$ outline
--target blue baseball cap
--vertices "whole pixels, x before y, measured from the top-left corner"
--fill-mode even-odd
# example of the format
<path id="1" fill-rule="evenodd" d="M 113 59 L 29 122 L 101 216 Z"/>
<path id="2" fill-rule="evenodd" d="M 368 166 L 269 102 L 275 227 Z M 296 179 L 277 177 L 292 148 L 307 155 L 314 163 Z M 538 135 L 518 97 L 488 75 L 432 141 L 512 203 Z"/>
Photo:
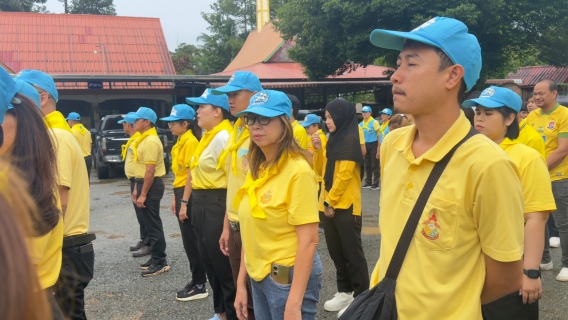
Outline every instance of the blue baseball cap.
<path id="1" fill-rule="evenodd" d="M 146 107 L 140 107 L 137 111 L 133 116 L 134 121 L 138 120 L 139 119 L 145 119 L 150 121 L 154 124 L 156 123 L 157 117 L 156 113 L 151 109 Z"/>
<path id="2" fill-rule="evenodd" d="M 254 73 L 246 71 L 239 71 L 235 72 L 226 85 L 212 90 L 212 94 L 219 95 L 234 92 L 245 89 L 251 92 L 259 92 L 263 90 L 262 86 L 258 77 Z"/>
<path id="3" fill-rule="evenodd" d="M 67 120 L 72 120 L 77 121 L 81 119 L 81 117 L 78 113 L 74 112 L 71 112 L 66 119 Z"/>
<path id="4" fill-rule="evenodd" d="M 165 121 L 169 121 L 190 120 L 194 120 L 195 118 L 196 112 L 193 108 L 186 104 L 178 104 L 173 106 L 169 117 L 160 118 L 160 120 Z"/>
<path id="5" fill-rule="evenodd" d="M 12 77 L 4 68 L 0 67 L 0 124 L 2 124 L 4 119 L 5 113 L 8 107 L 12 103 L 21 103 L 21 100 L 15 97 L 19 87 Z"/>
<path id="6" fill-rule="evenodd" d="M 384 109 L 379 113 L 381 114 L 385 114 L 391 116 L 392 116 L 392 110 L 390 109 L 386 108 Z"/>
<path id="7" fill-rule="evenodd" d="M 129 113 L 125 115 L 123 120 L 119 120 L 118 123 L 120 124 L 124 122 L 128 123 L 132 125 L 136 119 L 135 114 L 136 116 L 136 112 L 129 112 Z"/>
<path id="8" fill-rule="evenodd" d="M 320 119 L 317 115 L 313 114 L 307 114 L 305 118 L 303 123 L 302 124 L 303 127 L 307 127 L 314 124 L 321 124 L 321 120 Z"/>
<path id="9" fill-rule="evenodd" d="M 494 86 L 485 89 L 478 98 L 474 99 L 467 100 L 462 103 L 462 107 L 470 108 L 478 105 L 482 106 L 486 108 L 492 108 L 507 107 L 517 112 L 521 111 L 522 101 L 520 96 L 513 91 L 507 88 L 500 87 Z"/>
<path id="10" fill-rule="evenodd" d="M 362 112 L 372 112 L 372 110 L 369 106 L 365 106 L 362 108 Z"/>
<path id="11" fill-rule="evenodd" d="M 17 93 L 18 93 L 30 99 L 37 107 L 41 109 L 41 104 L 39 92 L 33 87 L 29 84 L 28 83 L 18 79 L 14 79 L 18 87 L 18 89 Z M 14 104 L 9 104 L 7 109 L 12 109 L 14 108 Z"/>
<path id="12" fill-rule="evenodd" d="M 212 94 L 212 89 L 208 88 L 204 92 L 200 97 L 187 97 L 185 102 L 191 105 L 197 105 L 210 104 L 215 106 L 220 107 L 228 111 L 229 109 L 228 99 L 227 95 L 218 95 Z"/>
<path id="13" fill-rule="evenodd" d="M 285 114 L 290 120 L 292 113 L 292 102 L 283 92 L 271 90 L 265 90 L 254 94 L 250 101 L 250 104 L 247 109 L 236 114 L 235 116 L 239 117 L 249 113 L 255 114 L 266 117 L 276 117 Z"/>
<path id="14" fill-rule="evenodd" d="M 41 71 L 35 70 L 21 70 L 16 77 L 16 78 L 24 81 L 47 92 L 51 96 L 53 97 L 56 102 L 58 102 L 58 92 L 56 88 L 55 82 L 51 76 Z"/>
<path id="15" fill-rule="evenodd" d="M 460 65 L 464 68 L 465 72 L 463 79 L 469 91 L 478 80 L 482 66 L 481 49 L 478 41 L 476 37 L 468 32 L 467 26 L 462 22 L 455 19 L 443 17 L 435 17 L 422 24 L 422 25 L 409 32 L 389 31 L 390 30 L 377 29 L 372 32 L 370 36 L 370 40 L 372 44 L 378 47 L 397 50 L 402 50 L 406 40 L 412 40 L 430 45 L 443 50 L 454 63 Z"/>

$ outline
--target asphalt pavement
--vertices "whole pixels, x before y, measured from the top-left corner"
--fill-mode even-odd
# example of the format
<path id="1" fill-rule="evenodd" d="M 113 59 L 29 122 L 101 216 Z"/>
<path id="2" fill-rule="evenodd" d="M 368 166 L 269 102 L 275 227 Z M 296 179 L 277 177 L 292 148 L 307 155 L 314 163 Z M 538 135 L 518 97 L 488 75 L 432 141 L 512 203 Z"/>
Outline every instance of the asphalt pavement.
<path id="1" fill-rule="evenodd" d="M 86 314 L 89 319 L 119 319 L 124 320 L 147 319 L 188 319 L 203 320 L 210 319 L 213 315 L 212 295 L 205 299 L 187 302 L 180 302 L 175 299 L 176 292 L 184 287 L 190 279 L 189 265 L 183 249 L 179 227 L 175 217 L 169 209 L 173 192 L 171 186 L 173 179 L 171 173 L 165 178 L 166 190 L 161 206 L 161 214 L 167 246 L 168 263 L 172 267 L 169 272 L 153 277 L 143 278 L 140 274 L 139 264 L 146 262 L 149 257 L 133 258 L 128 248 L 138 241 L 139 229 L 130 198 L 129 188 L 130 182 L 119 172 L 113 172 L 110 179 L 98 181 L 94 170 L 91 175 L 91 211 L 90 232 L 96 233 L 98 239 L 94 241 L 95 253 L 95 275 L 85 292 Z M 560 248 L 551 250 L 555 266 L 553 271 L 544 271 L 542 277 L 544 288 L 544 296 L 540 303 L 540 318 L 545 320 L 568 319 L 568 283 L 561 283 L 554 279 L 560 268 Z M 370 274 L 379 256 L 380 232 L 378 225 L 378 206 L 379 192 L 362 188 L 363 204 L 363 245 Z M 322 234 L 318 250 L 324 266 L 324 278 L 318 311 L 317 319 L 337 319 L 337 314 L 323 311 L 323 302 L 332 298 L 336 291 L 335 270 Z"/>

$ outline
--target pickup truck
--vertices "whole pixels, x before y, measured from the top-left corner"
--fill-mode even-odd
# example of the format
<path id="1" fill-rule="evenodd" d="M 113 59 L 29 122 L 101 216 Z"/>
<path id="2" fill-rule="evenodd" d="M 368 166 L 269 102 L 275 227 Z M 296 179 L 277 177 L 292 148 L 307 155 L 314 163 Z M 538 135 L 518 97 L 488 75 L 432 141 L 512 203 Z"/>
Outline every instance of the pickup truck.
<path id="1" fill-rule="evenodd" d="M 107 115 L 100 120 L 99 130 L 95 131 L 93 140 L 94 144 L 92 152 L 98 179 L 105 179 L 109 178 L 110 169 L 116 169 L 125 167 L 121 157 L 122 147 L 129 139 L 129 136 L 124 132 L 122 124 L 117 123 L 125 117 L 120 115 Z M 170 154 L 168 146 L 168 140 L 166 132 L 164 129 L 157 128 L 158 134 L 163 143 L 164 149 L 164 161 L 166 169 L 166 173 L 170 171 Z"/>

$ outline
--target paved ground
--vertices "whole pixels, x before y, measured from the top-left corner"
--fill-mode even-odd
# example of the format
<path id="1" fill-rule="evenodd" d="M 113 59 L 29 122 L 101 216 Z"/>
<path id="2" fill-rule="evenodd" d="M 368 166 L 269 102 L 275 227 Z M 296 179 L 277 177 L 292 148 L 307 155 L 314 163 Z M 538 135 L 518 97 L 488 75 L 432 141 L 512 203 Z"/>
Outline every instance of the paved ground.
<path id="1" fill-rule="evenodd" d="M 189 266 L 182 246 L 178 224 L 168 208 L 173 193 L 171 188 L 167 189 L 162 204 L 162 217 L 167 244 L 168 262 L 172 268 L 170 272 L 156 277 L 144 278 L 140 276 L 139 264 L 145 262 L 147 258 L 133 258 L 127 248 L 136 242 L 138 237 L 138 227 L 132 205 L 129 201 L 129 182 L 119 174 L 113 174 L 109 180 L 98 181 L 93 171 L 91 181 L 91 231 L 96 233 L 95 250 L 96 254 L 95 275 L 86 292 L 86 308 L 89 319 L 119 319 L 123 320 L 136 319 L 194 319 L 198 320 L 209 319 L 212 315 L 212 297 L 194 302 L 179 302 L 175 300 L 175 292 L 181 289 L 189 280 Z M 559 271 L 560 261 L 560 249 L 553 249 L 554 271 L 543 272 L 545 295 L 541 302 L 541 319 L 566 319 L 568 312 L 568 283 L 561 283 L 553 279 Z M 363 189 L 364 232 L 363 243 L 370 273 L 378 257 L 380 240 L 378 225 L 378 211 L 377 207 L 379 192 Z M 324 265 L 324 281 L 321 296 L 322 301 L 330 299 L 335 292 L 335 271 L 327 250 L 325 240 L 322 235 L 318 249 Z M 319 303 L 318 319 L 337 319 L 336 314 L 323 311 L 323 303 Z M 166 185 L 171 185 L 172 180 L 171 175 L 165 181 Z"/>

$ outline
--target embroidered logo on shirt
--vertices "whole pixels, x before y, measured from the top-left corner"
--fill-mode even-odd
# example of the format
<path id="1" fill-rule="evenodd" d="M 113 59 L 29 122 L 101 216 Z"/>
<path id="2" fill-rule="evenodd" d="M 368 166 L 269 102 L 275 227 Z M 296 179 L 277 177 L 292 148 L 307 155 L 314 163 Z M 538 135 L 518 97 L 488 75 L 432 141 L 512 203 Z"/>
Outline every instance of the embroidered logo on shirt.
<path id="1" fill-rule="evenodd" d="M 547 128 L 551 130 L 552 129 L 554 129 L 556 122 L 554 121 L 550 121 L 547 127 Z"/>
<path id="2" fill-rule="evenodd" d="M 271 201 L 272 197 L 272 189 L 270 188 L 267 192 L 260 197 L 260 202 L 264 204 L 268 204 Z"/>
<path id="3" fill-rule="evenodd" d="M 435 240 L 439 239 L 439 229 L 442 229 L 438 223 L 435 210 L 432 210 L 432 215 L 425 221 L 423 223 L 424 226 L 422 230 L 422 234 L 426 239 L 431 240 Z"/>

